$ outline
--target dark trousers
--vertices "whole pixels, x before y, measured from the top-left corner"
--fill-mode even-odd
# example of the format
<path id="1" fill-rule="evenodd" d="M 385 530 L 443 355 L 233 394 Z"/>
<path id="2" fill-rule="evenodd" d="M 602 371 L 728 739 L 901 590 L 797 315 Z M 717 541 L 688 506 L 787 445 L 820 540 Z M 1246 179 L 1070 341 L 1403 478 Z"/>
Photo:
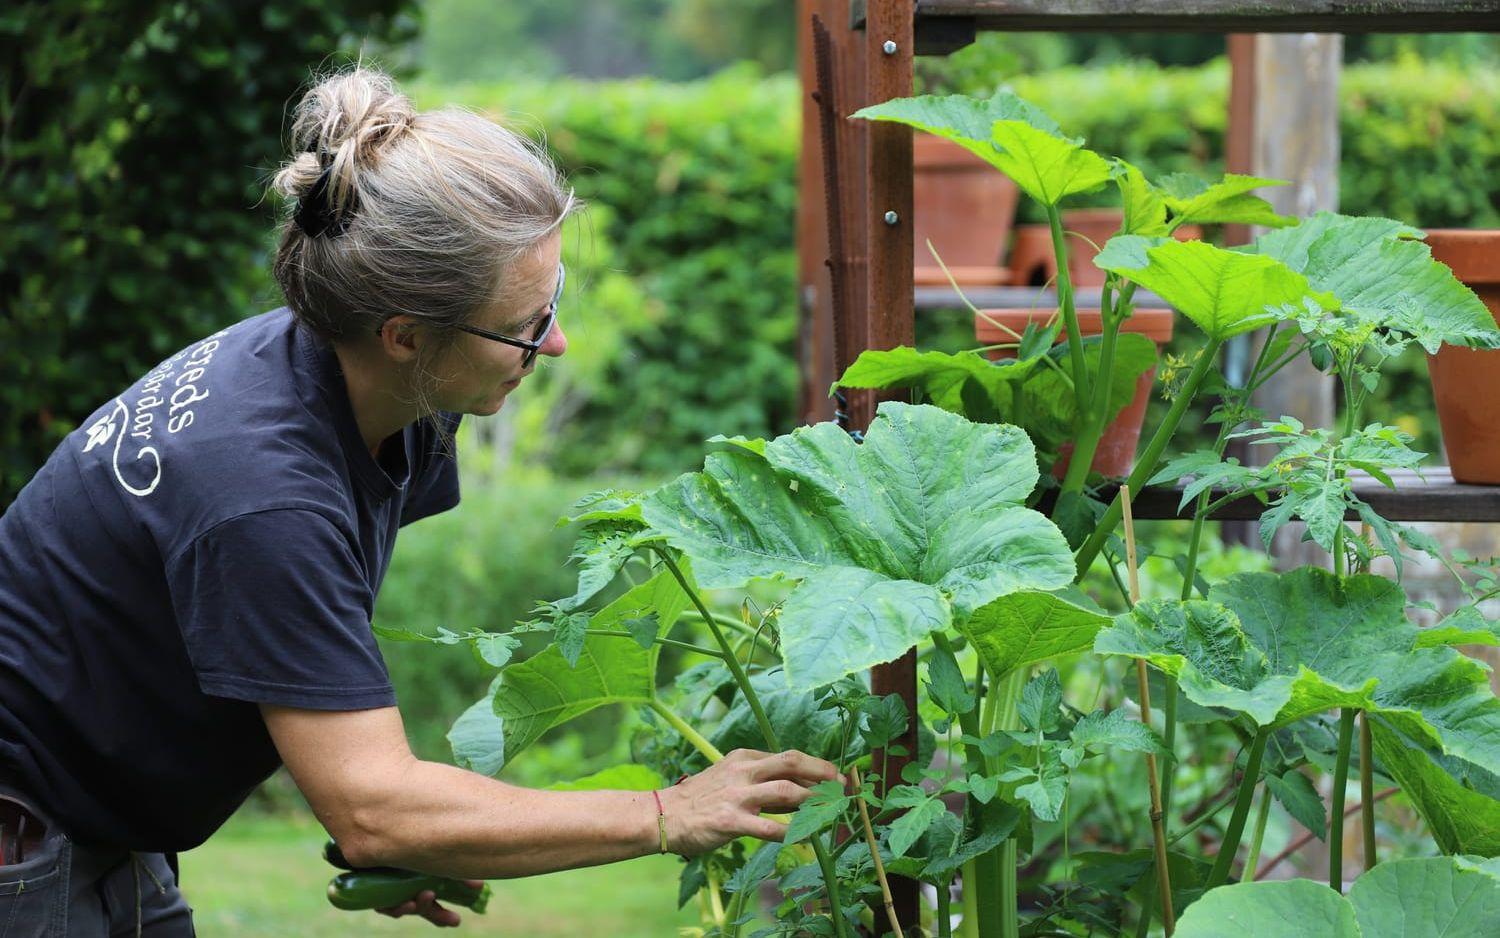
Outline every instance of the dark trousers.
<path id="1" fill-rule="evenodd" d="M 139 935 L 143 938 L 193 938 L 192 912 L 178 888 L 177 877 L 166 856 L 76 844 L 29 799 L 13 789 L 0 785 L 0 804 L 11 819 L 17 817 L 17 807 L 25 810 L 31 831 L 25 835 L 23 861 L 0 866 L 0 938 L 112 938 Z M 12 846 L 6 859 L 15 860 L 13 825 L 5 841 Z M 36 824 L 44 825 L 45 834 L 35 837 Z"/>

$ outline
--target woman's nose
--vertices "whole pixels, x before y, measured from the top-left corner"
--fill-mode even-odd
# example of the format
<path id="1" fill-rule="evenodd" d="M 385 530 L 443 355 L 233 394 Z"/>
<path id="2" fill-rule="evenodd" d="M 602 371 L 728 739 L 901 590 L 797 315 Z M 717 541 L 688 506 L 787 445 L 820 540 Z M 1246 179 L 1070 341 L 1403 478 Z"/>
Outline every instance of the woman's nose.
<path id="1" fill-rule="evenodd" d="M 568 342 L 561 323 L 559 322 L 554 324 L 553 328 L 542 345 L 538 350 L 539 354 L 555 357 L 563 355 L 567 348 Z"/>

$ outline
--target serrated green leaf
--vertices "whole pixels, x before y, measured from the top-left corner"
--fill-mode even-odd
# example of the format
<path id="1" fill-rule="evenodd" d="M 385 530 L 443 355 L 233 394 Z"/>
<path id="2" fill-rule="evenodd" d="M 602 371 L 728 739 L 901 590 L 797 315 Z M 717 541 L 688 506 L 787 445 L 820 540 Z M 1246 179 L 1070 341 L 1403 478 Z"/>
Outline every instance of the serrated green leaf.
<path id="1" fill-rule="evenodd" d="M 1266 233 L 1246 250 L 1277 258 L 1306 277 L 1315 289 L 1336 295 L 1345 309 L 1363 321 L 1412 336 L 1431 354 L 1444 343 L 1482 348 L 1500 348 L 1500 336 L 1492 315 L 1471 289 L 1459 282 L 1448 267 L 1432 259 L 1430 248 L 1414 238 L 1422 233 L 1402 223 L 1379 217 L 1352 217 L 1321 211 L 1294 228 Z"/>
<path id="2" fill-rule="evenodd" d="M 1352 904 L 1325 885 L 1302 879 L 1281 882 L 1236 883 L 1211 890 L 1186 910 L 1178 922 L 1176 938 L 1224 938 L 1231 935 L 1274 935 L 1278 938 L 1363 938 Z"/>
<path id="3" fill-rule="evenodd" d="M 658 772 L 645 766 L 631 763 L 609 767 L 588 775 L 569 781 L 558 782 L 547 786 L 548 790 L 567 791 L 620 790 L 631 791 L 650 791 L 666 787 L 667 782 Z"/>
<path id="4" fill-rule="evenodd" d="M 1500 780 L 1444 757 L 1436 750 L 1406 737 L 1377 717 L 1372 722 L 1372 743 L 1378 764 L 1399 786 L 1421 816 L 1438 847 L 1445 853 L 1464 853 L 1485 856 L 1500 856 Z"/>
<path id="5" fill-rule="evenodd" d="M 1165 194 L 1157 187 L 1151 184 L 1139 169 L 1123 160 L 1116 160 L 1113 176 L 1122 196 L 1123 218 L 1121 233 L 1164 238 L 1168 234 Z"/>
<path id="6" fill-rule="evenodd" d="M 759 672 L 752 675 L 750 680 L 765 713 L 777 731 L 783 748 L 799 750 L 829 760 L 837 760 L 842 739 L 840 713 L 835 710 L 821 710 L 812 695 L 790 689 L 781 674 L 774 672 Z M 743 695 L 737 694 L 732 704 L 708 738 L 720 751 L 727 752 L 737 748 L 766 749 L 766 743 L 756 716 Z M 850 757 L 861 753 L 857 740 L 851 740 Z"/>
<path id="7" fill-rule="evenodd" d="M 992 142 L 992 133 L 995 122 L 1003 120 L 1021 120 L 1041 130 L 1055 134 L 1059 132 L 1056 124 L 1043 111 L 1003 88 L 987 100 L 964 95 L 928 95 L 894 99 L 857 110 L 850 118 L 898 122 L 953 141 L 998 167 L 998 154 Z"/>
<path id="8" fill-rule="evenodd" d="M 1500 878 L 1487 869 L 1444 857 L 1389 860 L 1359 876 L 1346 896 L 1308 880 L 1236 884 L 1212 890 L 1190 908 L 1180 920 L 1176 934 L 1182 938 L 1217 938 L 1228 935 L 1275 935 L 1290 938 L 1424 938 L 1441 935 L 1447 938 L 1486 938 L 1500 931 Z"/>
<path id="9" fill-rule="evenodd" d="M 790 821 L 784 843 L 791 844 L 804 840 L 836 821 L 850 805 L 851 797 L 843 793 L 843 782 L 835 780 L 818 782 L 812 787 L 810 797 L 801 804 Z"/>
<path id="10" fill-rule="evenodd" d="M 1283 775 L 1265 774 L 1265 782 L 1270 792 L 1289 814 L 1295 820 L 1320 840 L 1326 839 L 1327 815 L 1322 797 L 1307 777 L 1297 770 L 1290 770 Z"/>
<path id="11" fill-rule="evenodd" d="M 1330 308 L 1337 305 L 1332 294 L 1315 292 L 1305 277 L 1271 257 L 1223 250 L 1201 242 L 1151 239 L 1125 234 L 1112 239 L 1093 261 L 1101 269 L 1112 271 L 1156 293 L 1202 329 L 1210 338 L 1222 340 L 1273 323 L 1277 317 L 1268 309 L 1289 305 L 1300 306 L 1304 298 L 1311 298 Z"/>
<path id="12" fill-rule="evenodd" d="M 930 857 L 923 875 L 932 881 L 945 881 L 967 862 L 992 850 L 1012 835 L 1021 819 L 1021 813 L 1015 806 L 999 800 L 992 800 L 976 813 L 970 813 L 964 839 L 950 855 Z"/>
<path id="13" fill-rule="evenodd" d="M 465 710 L 454 723 L 446 735 L 454 758 L 454 765 L 491 777 L 502 769 L 506 761 L 504 728 L 503 721 L 494 713 L 493 696 L 501 682 L 498 676 L 491 684 L 485 696 Z"/>
<path id="14" fill-rule="evenodd" d="M 998 152 L 992 162 L 1013 179 L 1022 191 L 1043 205 L 1055 206 L 1068 196 L 1095 191 L 1110 180 L 1110 164 L 1100 155 L 1083 147 L 1080 142 L 1036 127 L 1023 120 L 1002 120 L 993 125 L 993 142 Z"/>
<path id="15" fill-rule="evenodd" d="M 1161 180 L 1161 186 L 1166 192 L 1166 204 L 1180 224 L 1214 224 L 1219 223 L 1256 225 L 1278 228 L 1296 224 L 1298 219 L 1277 214 L 1268 202 L 1249 193 L 1256 188 L 1287 185 L 1287 181 L 1232 174 L 1226 174 L 1221 181 L 1210 185 L 1185 174 L 1175 174 Z"/>
<path id="16" fill-rule="evenodd" d="M 655 696 L 655 669 L 660 647 L 643 648 L 630 639 L 600 635 L 584 635 L 576 665 L 569 663 L 556 643 L 527 660 L 507 666 L 493 695 L 493 711 L 503 722 L 505 760 L 510 759 L 552 727 L 603 705 L 619 703 L 647 703 Z M 592 625 L 609 630 L 625 616 L 638 616 L 642 609 L 655 610 L 662 630 L 670 629 L 690 601 L 675 579 L 665 572 L 632 589 L 594 615 Z"/>
<path id="17" fill-rule="evenodd" d="M 952 652 L 944 647 L 934 647 L 927 659 L 928 684 L 927 688 L 930 699 L 947 714 L 966 714 L 976 707 L 976 697 L 970 688 Z"/>
<path id="18" fill-rule="evenodd" d="M 1469 645 L 1500 645 L 1500 624 L 1489 620 L 1473 605 L 1460 608 L 1434 626 L 1419 631 L 1416 643 L 1417 647 Z"/>
<path id="19" fill-rule="evenodd" d="M 888 843 L 891 854 L 895 857 L 902 857 L 936 820 L 947 813 L 946 805 L 938 797 L 928 797 L 909 808 L 891 823 Z"/>
<path id="20" fill-rule="evenodd" d="M 1015 796 L 1029 804 L 1033 813 L 1042 821 L 1055 821 L 1060 817 L 1062 806 L 1067 794 L 1068 778 L 1066 770 L 1059 760 L 1045 759 L 1039 772 L 1032 773 L 1032 780 L 1016 787 Z"/>
<path id="21" fill-rule="evenodd" d="M 650 495 L 643 508 L 651 527 L 692 558 L 699 581 L 706 587 L 734 587 L 761 576 L 803 580 L 782 607 L 778 619 L 787 680 L 793 688 L 809 689 L 900 656 L 925 636 L 997 597 L 1022 589 L 1055 588 L 1070 582 L 1076 570 L 1062 534 L 1040 514 L 1019 506 L 1039 479 L 1033 448 L 1020 430 L 1006 426 L 978 425 L 933 407 L 884 403 L 861 445 L 830 422 L 803 428 L 769 442 L 763 459 L 743 450 L 710 455 L 703 473 L 688 474 Z"/>
<path id="22" fill-rule="evenodd" d="M 783 847 L 782 843 L 768 842 L 762 844 L 739 869 L 734 872 L 724 886 L 725 891 L 731 894 L 754 888 L 775 872 L 777 859 Z"/>
<path id="23" fill-rule="evenodd" d="M 1110 712 L 1094 711 L 1079 719 L 1070 733 L 1070 741 L 1074 747 L 1097 750 L 1114 749 L 1137 752 L 1166 753 L 1166 749 L 1153 730 L 1137 720 L 1130 718 L 1124 710 L 1117 709 Z"/>
<path id="24" fill-rule="evenodd" d="M 1060 679 L 1056 670 L 1049 668 L 1031 679 L 1023 689 L 1017 712 L 1025 728 L 1034 732 L 1050 732 L 1059 726 L 1062 695 Z"/>
<path id="25" fill-rule="evenodd" d="M 868 747 L 873 750 L 884 747 L 905 733 L 909 722 L 909 714 L 904 701 L 899 694 L 892 694 L 877 698 L 873 698 L 865 704 L 861 733 Z"/>
<path id="26" fill-rule="evenodd" d="M 571 666 L 576 666 L 583 649 L 587 630 L 590 624 L 590 616 L 580 613 L 571 613 L 555 620 L 552 627 L 554 644 L 564 660 Z"/>
<path id="27" fill-rule="evenodd" d="M 971 642 L 990 674 L 998 679 L 1020 667 L 1088 650 L 1099 630 L 1110 623 L 1109 617 L 1098 611 L 1086 597 L 1076 593 L 1064 594 L 1022 591 L 1001 598 L 981 608 L 958 624 L 958 630 Z"/>

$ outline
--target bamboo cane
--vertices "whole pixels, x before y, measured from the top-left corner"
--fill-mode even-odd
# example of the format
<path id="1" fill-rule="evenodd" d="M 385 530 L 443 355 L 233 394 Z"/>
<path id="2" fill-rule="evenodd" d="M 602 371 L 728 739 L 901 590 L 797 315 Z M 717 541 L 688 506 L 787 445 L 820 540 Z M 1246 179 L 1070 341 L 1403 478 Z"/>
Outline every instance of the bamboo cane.
<path id="1" fill-rule="evenodd" d="M 863 827 L 863 833 L 871 854 L 877 879 L 881 888 L 885 910 L 896 938 L 905 938 L 895 908 L 893 898 L 879 853 L 877 842 L 874 835 L 866 804 L 863 798 L 857 794 L 856 800 Z M 851 768 L 852 779 L 856 792 L 860 792 L 863 786 L 857 766 Z"/>
<path id="2" fill-rule="evenodd" d="M 1163 923 L 1166 935 L 1171 936 L 1175 930 L 1175 924 L 1166 843 L 1166 839 L 1157 762 L 1154 752 L 1146 754 L 1151 805 L 1151 819 Z M 1131 604 L 1135 605 L 1140 599 L 1137 560 L 1129 485 L 1121 487 L 1120 497 L 1122 506 Z M 1150 699 L 1147 666 L 1144 660 L 1136 659 L 1138 698 L 1143 723 L 1149 728 L 1151 722 Z"/>

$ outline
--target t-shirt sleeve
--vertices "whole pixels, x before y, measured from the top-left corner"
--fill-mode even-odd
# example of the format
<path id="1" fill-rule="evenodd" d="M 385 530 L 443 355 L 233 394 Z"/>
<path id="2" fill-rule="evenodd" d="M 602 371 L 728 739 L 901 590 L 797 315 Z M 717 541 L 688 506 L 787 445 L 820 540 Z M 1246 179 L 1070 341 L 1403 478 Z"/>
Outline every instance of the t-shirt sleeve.
<path id="1" fill-rule="evenodd" d="M 320 710 L 351 710 L 393 706 L 396 698 L 370 625 L 374 600 L 358 556 L 349 539 L 325 516 L 311 509 L 281 508 L 245 514 L 219 524 L 199 536 L 167 564 L 167 580 L 181 633 L 201 689 L 210 696 Z"/>
<path id="2" fill-rule="evenodd" d="M 456 456 L 456 431 L 462 415 L 443 412 L 439 417 L 441 431 L 435 433 L 430 424 L 423 423 L 419 444 L 423 449 L 420 459 L 418 475 L 414 478 L 402 509 L 400 527 L 456 507 L 460 499 L 459 477 Z"/>

